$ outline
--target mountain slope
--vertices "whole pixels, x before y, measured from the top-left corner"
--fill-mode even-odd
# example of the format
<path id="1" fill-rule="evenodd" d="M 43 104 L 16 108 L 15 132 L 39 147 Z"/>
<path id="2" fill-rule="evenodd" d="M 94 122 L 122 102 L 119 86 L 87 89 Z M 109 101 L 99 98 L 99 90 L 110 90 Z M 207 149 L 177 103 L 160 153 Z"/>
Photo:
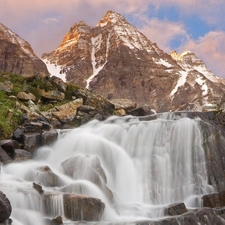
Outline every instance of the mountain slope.
<path id="1" fill-rule="evenodd" d="M 127 22 L 123 16 L 109 10 L 94 28 L 87 25 L 82 21 L 74 25 L 65 36 L 60 46 L 54 51 L 47 54 L 43 54 L 43 59 L 48 67 L 53 67 L 57 73 L 51 74 L 60 76 L 65 80 L 76 83 L 84 87 L 89 88 L 98 93 L 110 99 L 121 98 L 128 98 L 137 102 L 140 107 L 145 105 L 149 108 L 153 108 L 158 111 L 179 110 L 189 109 L 196 110 L 202 110 L 204 106 L 216 104 L 221 101 L 225 89 L 224 80 L 217 77 L 209 71 L 202 61 L 195 56 L 194 53 L 186 52 L 180 55 L 173 51 L 170 55 L 164 52 L 154 43 L 149 40 L 133 26 Z"/>
<path id="2" fill-rule="evenodd" d="M 34 76 L 32 75 L 46 76 L 49 74 L 46 66 L 34 53 L 29 43 L 10 30 L 10 29 L 0 23 L 0 71 L 7 72 L 11 72 L 16 74 L 20 74 L 24 76 Z"/>

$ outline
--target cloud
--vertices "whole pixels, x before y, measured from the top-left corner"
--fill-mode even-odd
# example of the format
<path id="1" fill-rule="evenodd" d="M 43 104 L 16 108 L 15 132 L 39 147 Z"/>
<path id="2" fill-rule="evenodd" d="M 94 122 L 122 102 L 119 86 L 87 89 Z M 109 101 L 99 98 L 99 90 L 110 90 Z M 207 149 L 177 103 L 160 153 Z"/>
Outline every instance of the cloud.
<path id="1" fill-rule="evenodd" d="M 225 78 L 225 63 L 224 65 L 225 59 L 225 44 L 224 46 L 225 38 L 225 32 L 221 31 L 211 31 L 204 36 L 199 38 L 197 41 L 191 40 L 181 47 L 181 49 L 187 49 L 193 51 L 198 57 L 204 61 L 207 66 L 212 72 L 221 77 Z"/>
<path id="2" fill-rule="evenodd" d="M 162 49 L 167 52 L 169 52 L 173 50 L 171 46 L 171 42 L 176 39 L 177 41 L 179 38 L 179 42 L 182 46 L 182 44 L 186 43 L 189 38 L 189 36 L 187 33 L 183 24 L 178 22 L 173 22 L 166 20 L 160 20 L 156 18 L 149 20 L 146 18 L 142 18 L 142 23 L 144 24 L 139 30 L 144 34 L 148 37 L 147 38 L 153 42 L 157 43 L 158 46 Z"/>

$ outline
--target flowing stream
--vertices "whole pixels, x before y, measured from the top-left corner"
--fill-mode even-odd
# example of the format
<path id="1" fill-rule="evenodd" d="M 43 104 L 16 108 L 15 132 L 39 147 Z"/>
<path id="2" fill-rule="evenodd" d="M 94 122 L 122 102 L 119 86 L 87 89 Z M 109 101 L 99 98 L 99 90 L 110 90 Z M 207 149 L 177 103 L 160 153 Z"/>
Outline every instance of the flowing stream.
<path id="1" fill-rule="evenodd" d="M 67 131 L 60 131 L 59 139 L 51 146 L 41 148 L 37 150 L 33 160 L 20 163 L 12 163 L 1 168 L 0 185 L 1 189 L 11 201 L 13 211 L 12 213 L 13 225 L 43 225 L 45 217 L 53 217 L 61 215 L 65 224 L 70 222 L 65 218 L 62 193 L 77 193 L 101 199 L 106 205 L 101 222 L 113 222 L 147 220 L 157 219 L 165 216 L 163 211 L 169 204 L 184 202 L 188 208 L 201 207 L 201 198 L 203 194 L 215 191 L 207 182 L 207 173 L 204 150 L 202 146 L 202 137 L 199 119 L 191 119 L 183 117 L 163 116 L 157 119 L 149 121 L 133 117 L 127 117 L 123 118 L 113 117 L 104 122 L 93 121 L 79 128 Z M 49 200 L 47 210 L 42 197 L 33 187 L 33 182 L 42 186 L 45 194 L 52 194 Z M 43 170 L 52 172 L 44 174 Z M 96 173 L 96 164 L 99 169 Z"/>

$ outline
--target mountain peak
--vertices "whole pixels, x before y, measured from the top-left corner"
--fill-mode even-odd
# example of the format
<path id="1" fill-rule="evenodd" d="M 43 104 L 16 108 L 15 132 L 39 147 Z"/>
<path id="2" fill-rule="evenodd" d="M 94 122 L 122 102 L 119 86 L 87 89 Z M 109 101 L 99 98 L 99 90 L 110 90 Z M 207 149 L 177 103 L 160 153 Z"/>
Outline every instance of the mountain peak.
<path id="1" fill-rule="evenodd" d="M 105 15 L 99 22 L 97 25 L 98 26 L 102 27 L 106 26 L 109 22 L 113 24 L 114 24 L 118 21 L 120 20 L 125 21 L 126 21 L 125 18 L 126 17 L 124 17 L 120 14 L 113 11 L 109 10 Z"/>

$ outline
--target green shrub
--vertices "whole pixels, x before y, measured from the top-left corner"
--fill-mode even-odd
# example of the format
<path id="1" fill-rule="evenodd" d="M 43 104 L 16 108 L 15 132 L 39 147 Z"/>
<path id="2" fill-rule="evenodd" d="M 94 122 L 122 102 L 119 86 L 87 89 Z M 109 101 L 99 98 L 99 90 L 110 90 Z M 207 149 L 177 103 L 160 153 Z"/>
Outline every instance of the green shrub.
<path id="1" fill-rule="evenodd" d="M 2 132 L 3 133 L 0 138 L 5 138 L 9 136 L 13 131 L 20 123 L 22 119 L 22 112 L 16 109 L 16 100 L 12 99 L 9 98 L 4 92 L 0 90 L 0 129 Z"/>

